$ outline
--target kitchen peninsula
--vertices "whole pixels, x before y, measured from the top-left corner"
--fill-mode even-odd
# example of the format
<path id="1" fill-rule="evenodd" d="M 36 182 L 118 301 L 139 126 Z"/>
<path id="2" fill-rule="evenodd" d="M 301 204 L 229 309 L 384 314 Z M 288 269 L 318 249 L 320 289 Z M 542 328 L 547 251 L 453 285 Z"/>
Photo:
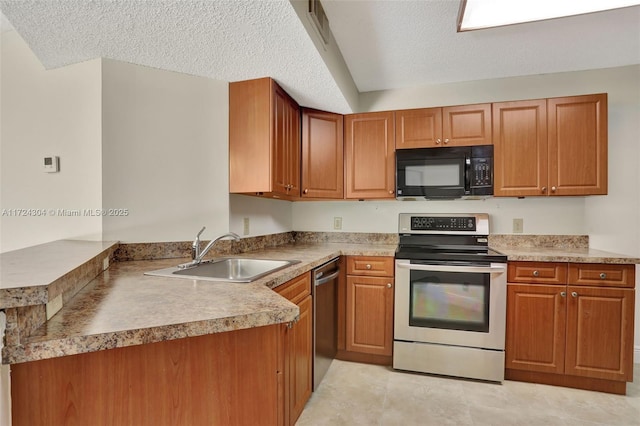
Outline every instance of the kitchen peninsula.
<path id="1" fill-rule="evenodd" d="M 272 290 L 334 257 L 347 254 L 393 256 L 395 245 L 355 244 L 302 244 L 282 246 L 244 253 L 243 256 L 279 259 L 296 259 L 302 262 L 251 283 L 225 283 L 143 276 L 143 272 L 183 263 L 185 258 L 116 262 L 117 244 L 69 241 L 59 241 L 2 255 L 4 269 L 0 297 L 8 315 L 7 342 L 3 352 L 3 363 L 12 364 L 12 399 L 14 424 L 32 424 L 37 419 L 50 419 L 52 423 L 101 419 L 104 423 L 157 424 L 168 417 L 179 423 L 280 424 L 282 377 L 280 339 L 283 325 L 296 320 L 299 308 Z M 40 260 L 52 256 L 59 258 L 64 249 L 85 253 L 83 262 L 71 266 L 68 261 L 62 271 L 54 262 L 49 275 L 50 282 L 29 279 L 29 275 L 45 274 L 48 268 Z M 59 297 L 66 299 L 61 310 L 46 321 L 46 306 Z M 98 275 L 78 292 L 78 281 L 65 287 L 61 284 L 91 275 L 92 270 Z M 96 271 L 92 266 L 109 264 L 109 269 Z M 33 272 L 33 261 L 42 266 Z"/>

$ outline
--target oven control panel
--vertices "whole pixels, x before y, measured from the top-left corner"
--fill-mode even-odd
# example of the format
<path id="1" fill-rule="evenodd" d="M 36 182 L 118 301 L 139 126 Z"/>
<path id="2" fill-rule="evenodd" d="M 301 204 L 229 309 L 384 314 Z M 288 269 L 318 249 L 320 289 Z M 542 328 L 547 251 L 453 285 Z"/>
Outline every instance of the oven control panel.
<path id="1" fill-rule="evenodd" d="M 418 231 L 426 230 L 431 231 L 476 231 L 476 217 L 471 216 L 469 217 L 446 217 L 438 216 L 440 217 L 428 216 L 411 216 L 411 231 Z"/>

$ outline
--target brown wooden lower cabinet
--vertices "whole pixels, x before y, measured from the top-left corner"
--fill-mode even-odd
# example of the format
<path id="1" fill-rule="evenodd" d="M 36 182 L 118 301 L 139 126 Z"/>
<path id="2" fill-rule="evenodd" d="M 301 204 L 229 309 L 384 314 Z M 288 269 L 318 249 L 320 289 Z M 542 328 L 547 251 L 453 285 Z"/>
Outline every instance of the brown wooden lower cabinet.
<path id="1" fill-rule="evenodd" d="M 381 257 L 347 256 L 347 271 L 345 295 L 344 346 L 339 343 L 338 358 L 347 360 L 390 365 L 392 361 L 393 335 L 394 273 L 393 267 L 394 257 Z M 362 271 L 362 275 L 349 275 L 357 271 Z"/>
<path id="2" fill-rule="evenodd" d="M 284 383 L 283 402 L 284 406 L 283 421 L 285 425 L 293 425 L 301 414 L 312 392 L 313 326 L 313 306 L 311 292 L 311 282 L 310 273 L 306 273 L 276 288 L 276 292 L 299 306 L 300 312 L 298 321 L 289 325 L 283 325 L 284 340 L 283 344 L 284 350 Z"/>
<path id="3" fill-rule="evenodd" d="M 635 297 L 634 282 L 634 265 L 620 265 L 614 268 L 605 264 L 596 275 L 603 283 L 599 287 L 577 284 L 553 285 L 536 284 L 544 279 L 539 263 L 529 262 L 513 262 L 508 270 L 510 274 L 507 295 L 506 377 L 510 379 L 544 383 L 622 394 L 626 394 L 626 382 L 633 381 L 633 338 Z M 597 265 L 573 264 L 558 264 L 552 265 L 561 272 L 555 276 L 567 277 L 566 269 L 578 271 L 567 276 L 585 276 L 580 270 L 598 270 Z M 522 284 L 528 271 L 532 274 L 532 284 Z M 631 288 L 615 288 L 623 285 Z M 624 281 L 619 280 L 622 276 L 627 277 Z"/>
<path id="4" fill-rule="evenodd" d="M 89 425 L 270 425 L 278 424 L 279 391 L 278 374 L 282 324 L 101 351 L 11 365 L 11 393 L 13 425 L 66 424 Z"/>

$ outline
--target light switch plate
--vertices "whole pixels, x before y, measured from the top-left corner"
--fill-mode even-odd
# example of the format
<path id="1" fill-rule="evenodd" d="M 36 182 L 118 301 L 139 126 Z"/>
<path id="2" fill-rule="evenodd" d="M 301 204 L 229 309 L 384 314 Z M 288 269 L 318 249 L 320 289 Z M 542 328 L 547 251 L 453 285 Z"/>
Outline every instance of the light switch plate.
<path id="1" fill-rule="evenodd" d="M 47 173 L 54 173 L 59 172 L 59 157 L 57 156 L 46 156 L 43 161 L 44 171 Z"/>
<path id="2" fill-rule="evenodd" d="M 334 217 L 334 221 L 333 228 L 335 230 L 341 230 L 342 228 L 342 217 Z"/>

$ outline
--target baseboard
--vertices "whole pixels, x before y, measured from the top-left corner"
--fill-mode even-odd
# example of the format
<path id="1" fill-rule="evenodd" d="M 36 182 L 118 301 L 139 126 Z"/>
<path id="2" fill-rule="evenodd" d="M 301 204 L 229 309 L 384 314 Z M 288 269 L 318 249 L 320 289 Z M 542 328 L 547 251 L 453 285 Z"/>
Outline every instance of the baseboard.
<path id="1" fill-rule="evenodd" d="M 639 364 L 640 364 L 640 346 L 635 346 L 634 349 L 634 363 Z"/>

